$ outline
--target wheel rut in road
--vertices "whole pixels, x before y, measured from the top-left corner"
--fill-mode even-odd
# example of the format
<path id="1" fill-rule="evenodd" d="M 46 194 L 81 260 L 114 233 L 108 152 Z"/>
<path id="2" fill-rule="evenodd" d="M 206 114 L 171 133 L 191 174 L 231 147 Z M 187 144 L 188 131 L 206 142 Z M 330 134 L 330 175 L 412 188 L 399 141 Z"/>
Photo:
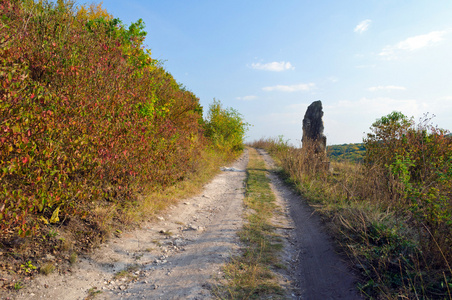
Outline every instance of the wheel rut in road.
<path id="1" fill-rule="evenodd" d="M 284 210 L 291 226 L 288 227 L 290 232 L 286 232 L 287 241 L 286 252 L 291 258 L 291 271 L 292 279 L 296 286 L 297 293 L 301 299 L 317 300 L 340 299 L 352 300 L 357 299 L 363 299 L 357 291 L 355 285 L 357 278 L 348 266 L 346 259 L 335 251 L 334 242 L 330 236 L 324 231 L 321 219 L 302 197 L 286 185 L 277 175 L 270 173 L 272 189 L 277 198 L 277 202 Z M 269 169 L 275 169 L 275 164 L 271 157 L 264 150 L 258 150 L 259 154 L 263 157 Z"/>

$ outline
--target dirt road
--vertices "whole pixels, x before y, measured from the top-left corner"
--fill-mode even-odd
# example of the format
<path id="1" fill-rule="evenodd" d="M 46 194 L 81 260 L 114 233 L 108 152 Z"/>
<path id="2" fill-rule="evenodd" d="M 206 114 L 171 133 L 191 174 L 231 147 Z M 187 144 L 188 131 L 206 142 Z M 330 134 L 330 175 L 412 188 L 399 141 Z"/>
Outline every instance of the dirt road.
<path id="1" fill-rule="evenodd" d="M 96 299 L 211 299 L 215 297 L 209 287 L 214 281 L 213 277 L 221 277 L 221 267 L 233 255 L 239 253 L 240 246 L 236 232 L 242 227 L 245 170 L 249 159 L 246 151 L 242 157 L 208 184 L 199 196 L 184 200 L 172 207 L 154 223 L 145 224 L 142 229 L 127 233 L 108 242 L 90 256 L 82 259 L 69 275 L 52 274 L 48 276 L 39 276 L 20 291 L 10 295 L 11 299 L 85 299 L 89 297 Z M 291 299 L 361 299 L 353 289 L 354 279 L 341 259 L 335 252 L 327 235 L 322 232 L 319 220 L 313 215 L 311 210 L 274 175 L 270 174 L 274 191 L 283 212 L 280 233 L 286 240 L 286 247 L 282 253 L 282 261 L 289 267 L 286 276 Z M 261 151 L 260 153 L 270 167 L 274 164 L 269 156 Z"/>

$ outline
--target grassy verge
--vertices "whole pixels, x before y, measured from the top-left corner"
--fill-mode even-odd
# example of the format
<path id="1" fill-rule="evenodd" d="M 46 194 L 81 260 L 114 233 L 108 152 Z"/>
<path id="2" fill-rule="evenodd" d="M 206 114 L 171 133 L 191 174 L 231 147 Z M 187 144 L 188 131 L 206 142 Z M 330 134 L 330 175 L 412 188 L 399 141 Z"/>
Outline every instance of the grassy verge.
<path id="1" fill-rule="evenodd" d="M 277 253 L 283 248 L 279 238 L 275 233 L 275 228 L 270 221 L 275 210 L 275 197 L 271 190 L 269 183 L 269 179 L 266 175 L 268 171 L 263 160 L 259 156 L 255 149 L 250 149 L 250 158 L 247 170 L 246 193 L 245 201 L 246 209 L 246 222 L 239 234 L 241 240 L 244 245 L 243 255 L 233 258 L 231 262 L 224 267 L 225 281 L 218 287 L 217 292 L 219 298 L 230 299 L 260 299 L 270 297 L 276 299 L 282 296 L 283 292 L 272 269 L 278 267 Z"/>

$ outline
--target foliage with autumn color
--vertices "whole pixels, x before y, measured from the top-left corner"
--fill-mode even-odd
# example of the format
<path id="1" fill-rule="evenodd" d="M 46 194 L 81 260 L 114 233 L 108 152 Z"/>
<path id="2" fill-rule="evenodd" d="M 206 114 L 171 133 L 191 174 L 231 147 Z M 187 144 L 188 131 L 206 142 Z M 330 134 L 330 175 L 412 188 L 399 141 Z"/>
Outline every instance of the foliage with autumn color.
<path id="1" fill-rule="evenodd" d="M 114 206 L 119 210 L 134 206 L 145 193 L 177 183 L 199 170 L 204 150 L 213 142 L 204 136 L 202 109 L 196 96 L 181 85 L 168 73 L 143 45 L 146 33 L 141 19 L 127 27 L 98 6 L 77 6 L 68 1 L 47 2 L 0 0 L 0 236 L 2 241 L 17 235 L 21 237 L 33 236 L 49 223 L 65 224 L 72 219 L 81 220 L 93 228 L 100 225 L 94 208 Z"/>

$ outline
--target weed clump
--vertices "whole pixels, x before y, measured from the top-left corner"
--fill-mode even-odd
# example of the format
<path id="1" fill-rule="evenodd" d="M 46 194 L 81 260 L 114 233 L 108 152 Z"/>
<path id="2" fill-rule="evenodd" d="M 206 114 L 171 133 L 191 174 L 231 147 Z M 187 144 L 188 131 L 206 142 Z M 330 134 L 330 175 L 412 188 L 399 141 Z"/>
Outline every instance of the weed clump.
<path id="1" fill-rule="evenodd" d="M 54 264 L 50 263 L 46 263 L 40 267 L 39 272 L 44 275 L 48 275 L 54 271 L 55 269 L 55 268 Z"/>

